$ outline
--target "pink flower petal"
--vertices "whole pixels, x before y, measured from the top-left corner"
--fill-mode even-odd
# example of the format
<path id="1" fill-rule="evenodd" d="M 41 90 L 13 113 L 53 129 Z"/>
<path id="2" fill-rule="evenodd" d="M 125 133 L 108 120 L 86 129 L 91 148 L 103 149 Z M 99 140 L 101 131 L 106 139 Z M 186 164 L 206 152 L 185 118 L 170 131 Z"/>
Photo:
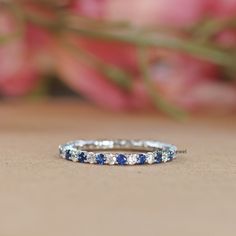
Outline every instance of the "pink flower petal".
<path id="1" fill-rule="evenodd" d="M 102 106 L 107 107 L 118 110 L 126 108 L 127 104 L 127 95 L 115 85 L 102 75 L 98 72 L 84 63 L 80 61 L 76 58 L 70 53 L 60 48 L 56 48 L 55 53 L 57 60 L 55 61 L 57 70 L 64 82 L 74 90 L 80 92 L 84 95 L 98 104 Z"/>
<path id="2" fill-rule="evenodd" d="M 19 96 L 24 95 L 31 91 L 32 89 L 36 87 L 38 81 L 38 77 L 33 69 L 26 65 L 17 71 L 17 73 L 9 77 L 3 78 L 5 79 L 0 80 L 0 93 L 5 96 Z"/>
<path id="3" fill-rule="evenodd" d="M 77 0 L 72 3 L 72 10 L 81 14 L 82 15 L 89 17 L 96 18 L 100 18 L 104 16 L 104 12 L 105 6 L 107 0 Z"/>
<path id="4" fill-rule="evenodd" d="M 179 103 L 181 103 L 186 107 L 191 110 L 197 110 L 206 111 L 209 113 L 221 113 L 225 112 L 234 111 L 236 110 L 236 87 L 234 87 L 221 82 L 210 82 L 206 83 L 203 82 L 191 88 L 187 91 L 186 92 L 185 96 L 184 96 L 179 99 Z"/>
<path id="5" fill-rule="evenodd" d="M 128 2 L 124 0 L 117 0 L 113 1 L 107 1 L 106 10 L 106 18 L 114 20 L 126 20 L 138 25 L 158 25 L 162 24 L 172 26 L 184 26 L 193 24 L 201 18 L 204 12 L 205 8 L 205 1 L 201 0 L 157 0 L 147 0 L 143 1 L 131 0 Z"/>
<path id="6" fill-rule="evenodd" d="M 212 0 L 208 2 L 210 3 L 209 12 L 210 14 L 219 18 L 219 17 L 223 18 L 227 18 L 233 16 L 235 16 L 236 12 L 236 1 L 234 0 Z"/>

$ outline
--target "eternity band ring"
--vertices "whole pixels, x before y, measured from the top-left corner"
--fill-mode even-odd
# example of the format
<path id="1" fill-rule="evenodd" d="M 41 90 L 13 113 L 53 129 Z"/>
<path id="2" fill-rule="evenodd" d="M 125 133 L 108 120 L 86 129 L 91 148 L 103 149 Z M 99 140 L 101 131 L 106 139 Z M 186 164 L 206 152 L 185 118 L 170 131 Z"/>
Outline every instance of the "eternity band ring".
<path id="1" fill-rule="evenodd" d="M 171 161 L 176 158 L 177 150 L 176 146 L 170 144 L 166 144 L 158 141 L 152 140 L 76 140 L 63 144 L 59 146 L 59 154 L 61 158 L 71 161 L 75 162 L 95 164 L 106 165 L 133 165 L 154 164 L 165 163 Z"/>

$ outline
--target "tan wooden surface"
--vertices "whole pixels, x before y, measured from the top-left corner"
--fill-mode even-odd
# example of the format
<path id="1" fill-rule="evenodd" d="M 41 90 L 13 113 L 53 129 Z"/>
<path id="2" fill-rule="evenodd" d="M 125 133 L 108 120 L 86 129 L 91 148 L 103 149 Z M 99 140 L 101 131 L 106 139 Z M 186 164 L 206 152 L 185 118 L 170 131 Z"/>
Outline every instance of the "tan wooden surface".
<path id="1" fill-rule="evenodd" d="M 136 114 L 121 114 L 102 110 L 77 103 L 44 102 L 36 104 L 0 104 L 0 236 L 28 236 L 109 235 L 113 236 L 130 235 L 144 235 L 155 236 L 159 235 L 192 236 L 206 235 L 210 236 L 235 235 L 236 227 L 236 117 L 194 118 L 182 123 L 159 117 L 154 114 L 150 115 Z M 187 149 L 187 154 L 172 162 L 165 165 L 122 167 L 100 166 L 70 163 L 57 157 L 57 144 L 76 138 L 147 138 L 158 139 L 178 145 L 182 149 Z"/>

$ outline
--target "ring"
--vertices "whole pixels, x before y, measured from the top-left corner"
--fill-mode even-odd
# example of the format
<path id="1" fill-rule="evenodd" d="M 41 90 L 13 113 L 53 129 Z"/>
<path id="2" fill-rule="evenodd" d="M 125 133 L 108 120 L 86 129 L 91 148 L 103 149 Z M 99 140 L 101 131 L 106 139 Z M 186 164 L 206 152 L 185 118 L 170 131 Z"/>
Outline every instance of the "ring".
<path id="1" fill-rule="evenodd" d="M 169 144 L 162 143 L 158 141 L 150 140 L 75 140 L 59 146 L 59 154 L 61 158 L 75 162 L 95 164 L 105 165 L 103 164 L 114 165 L 131 165 L 154 164 L 164 163 L 172 160 L 176 157 L 177 150 L 176 146 Z"/>
<path id="2" fill-rule="evenodd" d="M 102 165 L 106 164 L 111 165 L 130 165 L 155 164 L 164 163 L 173 160 L 176 156 L 177 150 L 176 146 L 169 144 L 162 143 L 158 141 L 150 140 L 75 140 L 59 146 L 59 153 L 62 158 L 70 161 L 83 163 L 98 164 Z"/>

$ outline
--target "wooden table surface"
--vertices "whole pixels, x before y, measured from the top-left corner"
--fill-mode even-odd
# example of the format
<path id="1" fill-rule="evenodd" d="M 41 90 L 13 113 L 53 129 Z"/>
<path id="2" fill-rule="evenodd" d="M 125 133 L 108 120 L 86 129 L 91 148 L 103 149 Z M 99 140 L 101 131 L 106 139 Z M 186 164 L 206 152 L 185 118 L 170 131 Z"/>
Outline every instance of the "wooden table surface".
<path id="1" fill-rule="evenodd" d="M 0 103 L 0 236 L 27 236 L 110 235 L 114 236 L 129 235 L 199 236 L 205 235 L 210 236 L 235 235 L 236 225 L 236 117 L 199 117 L 180 122 L 161 117 L 156 114 L 124 114 L 106 111 L 76 102 L 58 102 L 16 103 Z M 156 139 L 175 144 L 181 149 L 187 149 L 187 153 L 174 161 L 165 165 L 122 167 L 88 165 L 68 162 L 57 157 L 57 148 L 59 143 L 80 138 L 125 138 Z"/>

